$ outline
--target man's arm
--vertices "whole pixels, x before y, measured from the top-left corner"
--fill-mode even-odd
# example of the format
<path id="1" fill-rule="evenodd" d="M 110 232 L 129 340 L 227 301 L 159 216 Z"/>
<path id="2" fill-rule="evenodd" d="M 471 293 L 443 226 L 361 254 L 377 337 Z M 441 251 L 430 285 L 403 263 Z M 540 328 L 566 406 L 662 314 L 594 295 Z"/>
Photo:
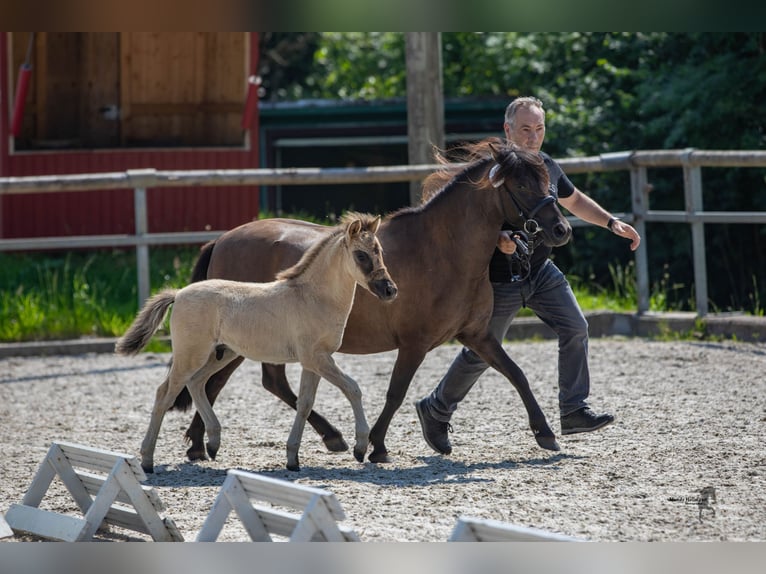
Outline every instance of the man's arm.
<path id="1" fill-rule="evenodd" d="M 607 227 L 612 215 L 598 204 L 597 202 L 576 188 L 570 196 L 563 198 L 559 198 L 559 203 L 574 215 L 580 219 L 589 223 L 603 227 Z M 617 235 L 631 240 L 630 248 L 633 252 L 638 248 L 641 239 L 638 233 L 631 225 L 619 220 L 615 220 L 611 227 L 611 231 Z"/>

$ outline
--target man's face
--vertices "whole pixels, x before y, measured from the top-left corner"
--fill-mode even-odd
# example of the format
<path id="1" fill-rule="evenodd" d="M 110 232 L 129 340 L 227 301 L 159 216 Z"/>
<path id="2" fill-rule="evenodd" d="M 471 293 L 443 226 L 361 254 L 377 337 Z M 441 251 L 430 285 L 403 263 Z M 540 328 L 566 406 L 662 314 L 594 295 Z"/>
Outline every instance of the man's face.
<path id="1" fill-rule="evenodd" d="M 545 135 L 545 118 L 544 111 L 537 106 L 518 108 L 512 127 L 507 123 L 504 124 L 504 131 L 508 140 L 528 151 L 539 152 L 542 146 Z"/>

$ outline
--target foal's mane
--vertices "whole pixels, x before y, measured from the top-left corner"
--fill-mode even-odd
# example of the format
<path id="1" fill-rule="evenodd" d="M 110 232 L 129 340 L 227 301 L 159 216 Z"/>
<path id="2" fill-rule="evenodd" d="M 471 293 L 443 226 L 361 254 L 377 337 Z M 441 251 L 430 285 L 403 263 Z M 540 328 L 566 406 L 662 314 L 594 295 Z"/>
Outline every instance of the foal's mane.
<path id="1" fill-rule="evenodd" d="M 311 265 L 317 257 L 319 253 L 327 247 L 332 240 L 345 233 L 351 223 L 356 220 L 360 220 L 362 224 L 362 230 L 371 230 L 374 226 L 377 216 L 362 213 L 352 212 L 347 212 L 341 216 L 339 224 L 332 229 L 331 233 L 315 243 L 308 249 L 296 264 L 278 273 L 276 277 L 277 280 L 286 280 L 293 279 L 303 274 Z"/>
<path id="2" fill-rule="evenodd" d="M 441 167 L 424 179 L 421 199 L 421 203 L 427 203 L 435 196 L 468 177 L 473 171 L 494 162 L 494 154 L 499 152 L 501 169 L 497 176 L 501 179 L 512 172 L 520 176 L 521 180 L 547 178 L 547 174 L 542 157 L 538 154 L 526 151 L 497 137 L 491 137 L 478 142 L 468 143 L 449 151 L 450 159 L 443 150 L 434 149 L 434 159 Z M 489 180 L 488 169 L 477 179 L 469 179 L 476 187 L 484 187 L 491 184 Z"/>

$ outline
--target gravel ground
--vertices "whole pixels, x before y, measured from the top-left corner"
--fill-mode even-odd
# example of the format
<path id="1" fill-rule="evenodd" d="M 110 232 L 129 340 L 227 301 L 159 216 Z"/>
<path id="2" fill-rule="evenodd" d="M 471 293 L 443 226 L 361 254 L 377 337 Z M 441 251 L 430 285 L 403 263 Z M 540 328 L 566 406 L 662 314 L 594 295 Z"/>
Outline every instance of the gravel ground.
<path id="1" fill-rule="evenodd" d="M 146 483 L 156 487 L 169 515 L 187 540 L 194 540 L 230 467 L 331 490 L 345 509 L 348 523 L 365 542 L 431 542 L 447 540 L 459 516 L 468 515 L 535 527 L 594 541 L 766 541 L 766 344 L 727 342 L 663 342 L 634 338 L 609 337 L 591 340 L 592 403 L 596 409 L 614 411 L 618 421 L 599 432 L 560 438 L 561 453 L 540 450 L 531 436 L 522 404 L 511 385 L 495 372 L 486 372 L 453 418 L 452 456 L 437 456 L 423 441 L 412 402 L 432 389 L 459 348 L 448 344 L 432 351 L 415 376 L 402 409 L 395 415 L 386 441 L 394 462 L 383 465 L 356 462 L 350 452 L 328 454 L 317 436 L 307 427 L 300 453 L 302 468 L 297 474 L 286 470 L 285 442 L 293 419 L 292 412 L 260 386 L 260 365 L 248 362 L 237 371 L 214 407 L 223 425 L 222 444 L 216 461 L 186 463 L 183 433 L 192 415 L 172 411 L 165 416 L 155 456 L 156 471 Z M 21 500 L 52 441 L 66 441 L 138 455 L 156 388 L 165 376 L 169 354 L 144 354 L 132 359 L 106 354 L 2 359 L 0 374 L 0 415 L 4 456 L 0 465 L 0 512 Z M 506 348 L 524 370 L 554 431 L 558 433 L 556 342 L 507 342 Z M 363 386 L 365 410 L 372 425 L 382 407 L 395 352 L 367 356 L 337 355 L 338 364 Z M 335 388 L 323 381 L 315 406 L 349 437 L 353 437 L 353 417 L 348 403 Z M 41 506 L 62 513 L 73 513 L 76 507 L 62 485 L 56 480 Z M 702 487 L 714 487 L 717 500 L 701 516 L 695 500 Z M 248 540 L 237 519 L 230 519 L 219 540 Z M 140 535 L 115 529 L 98 537 L 114 541 L 146 539 Z M 287 373 L 296 385 L 299 369 L 291 365 Z"/>

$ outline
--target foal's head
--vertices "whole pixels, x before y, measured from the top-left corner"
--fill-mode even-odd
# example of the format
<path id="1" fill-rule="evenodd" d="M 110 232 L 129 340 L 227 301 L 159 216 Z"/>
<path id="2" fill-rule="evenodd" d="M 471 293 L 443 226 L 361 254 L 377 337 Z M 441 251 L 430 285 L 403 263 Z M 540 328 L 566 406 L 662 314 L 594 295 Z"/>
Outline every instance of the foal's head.
<path id="1" fill-rule="evenodd" d="M 386 301 L 391 301 L 396 298 L 398 290 L 396 285 L 390 276 L 383 260 L 383 251 L 376 234 L 381 222 L 380 216 L 349 212 L 342 217 L 340 225 L 345 235 L 344 240 L 351 258 L 352 274 L 357 282 L 381 300 Z"/>

